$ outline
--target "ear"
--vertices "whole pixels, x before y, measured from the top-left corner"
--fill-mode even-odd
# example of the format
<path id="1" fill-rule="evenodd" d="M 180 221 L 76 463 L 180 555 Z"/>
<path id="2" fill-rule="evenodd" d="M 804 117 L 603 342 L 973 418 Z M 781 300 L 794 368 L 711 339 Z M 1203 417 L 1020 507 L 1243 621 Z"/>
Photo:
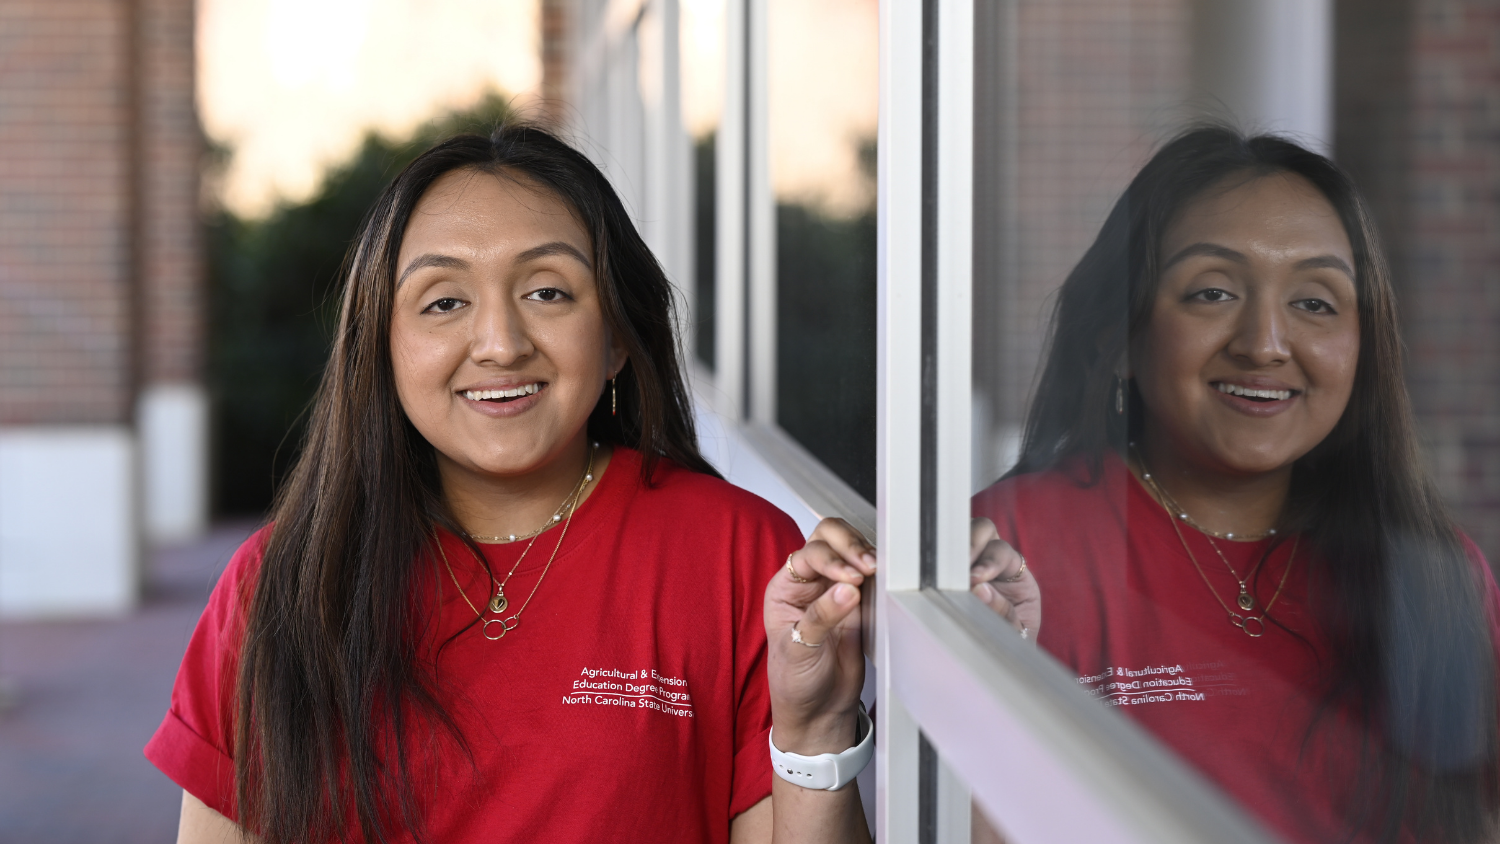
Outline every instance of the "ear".
<path id="1" fill-rule="evenodd" d="M 628 361 L 630 355 L 622 342 L 610 332 L 608 336 L 608 346 L 606 351 L 607 369 L 610 378 L 614 378 L 621 372 Z"/>

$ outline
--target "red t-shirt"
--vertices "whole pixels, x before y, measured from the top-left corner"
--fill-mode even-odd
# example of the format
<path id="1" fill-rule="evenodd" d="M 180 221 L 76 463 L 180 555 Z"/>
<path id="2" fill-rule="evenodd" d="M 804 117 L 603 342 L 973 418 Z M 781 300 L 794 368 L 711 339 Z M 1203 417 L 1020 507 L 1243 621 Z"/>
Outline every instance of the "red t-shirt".
<path id="1" fill-rule="evenodd" d="M 731 819 L 770 794 L 772 774 L 767 746 L 770 717 L 763 611 L 764 589 L 787 555 L 804 542 L 794 521 L 765 501 L 720 480 L 663 461 L 652 487 L 640 482 L 641 455 L 619 447 L 593 494 L 579 507 L 550 571 L 514 631 L 499 641 L 486 641 L 474 625 L 441 651 L 436 667 L 442 701 L 472 749 L 473 762 L 441 741 L 435 763 L 416 773 L 427 840 L 446 842 L 542 841 L 553 842 L 638 841 L 728 842 Z M 267 536 L 264 529 L 242 545 L 218 583 L 186 651 L 165 720 L 144 751 L 148 758 L 177 783 L 220 813 L 233 818 L 232 710 L 242 615 L 238 595 L 249 587 Z M 438 611 L 422 652 L 476 620 L 439 562 L 418 583 Z M 541 535 L 505 589 L 515 609 L 525 600 L 558 540 L 555 528 Z M 443 547 L 470 599 L 482 609 L 493 589 L 466 547 L 446 533 Z M 508 572 L 527 543 L 482 546 L 498 578 Z M 433 576 L 443 578 L 439 605 Z"/>
<path id="2" fill-rule="evenodd" d="M 1078 674 L 1078 682 L 1092 695 L 1132 717 L 1278 833 L 1295 842 L 1343 841 L 1348 831 L 1347 810 L 1358 780 L 1359 727 L 1350 717 L 1324 716 L 1307 742 L 1320 699 L 1320 658 L 1328 652 L 1306 605 L 1309 548 L 1300 548 L 1288 571 L 1294 543 L 1281 541 L 1247 584 L 1258 609 L 1268 604 L 1286 574 L 1284 590 L 1269 611 L 1264 635 L 1254 639 L 1235 626 L 1196 571 L 1167 513 L 1112 454 L 1097 485 L 1081 485 L 1082 472 L 1052 471 L 1014 477 L 991 486 L 973 498 L 972 515 L 993 520 L 1000 535 L 1025 556 L 1043 594 L 1043 620 L 1037 644 Z M 1235 612 L 1239 586 L 1205 535 L 1184 524 L 1181 534 L 1219 598 Z M 1270 539 L 1259 542 L 1214 541 L 1241 577 L 1252 570 L 1271 545 Z M 1500 596 L 1479 551 L 1468 542 L 1468 550 L 1487 577 L 1492 628 Z"/>

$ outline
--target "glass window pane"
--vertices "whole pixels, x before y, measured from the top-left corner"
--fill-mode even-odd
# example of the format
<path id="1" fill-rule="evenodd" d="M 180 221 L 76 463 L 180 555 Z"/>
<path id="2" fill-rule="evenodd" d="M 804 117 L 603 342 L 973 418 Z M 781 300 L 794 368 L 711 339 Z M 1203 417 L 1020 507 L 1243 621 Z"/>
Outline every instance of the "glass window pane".
<path id="1" fill-rule="evenodd" d="M 1495 589 L 1485 560 L 1500 552 L 1500 497 L 1491 471 L 1500 425 L 1490 397 L 1500 376 L 1492 236 L 1493 196 L 1472 187 L 1500 180 L 1500 166 L 1468 149 L 1485 130 L 1463 97 L 1494 97 L 1494 84 L 1469 75 L 1483 62 L 1435 35 L 1479 25 L 1469 3 L 1454 4 L 1452 16 L 1366 17 L 1347 4 L 1141 1 L 977 4 L 973 512 L 995 523 L 981 592 L 1009 598 L 1006 615 L 1071 672 L 1089 695 L 1140 725 L 1277 835 L 1292 841 L 1385 840 L 1474 840 L 1495 815 L 1484 786 L 1496 774 Z"/>
<path id="2" fill-rule="evenodd" d="M 874 139 L 876 130 L 878 3 L 874 0 L 807 3 L 800 0 L 769 0 L 769 142 L 772 188 L 776 204 L 777 376 L 777 420 L 780 426 L 867 499 L 873 500 L 875 483 L 875 241 Z"/>
<path id="3" fill-rule="evenodd" d="M 697 360 L 711 372 L 714 367 L 716 288 L 716 140 L 724 97 L 725 3 L 721 0 L 681 0 L 681 35 L 682 101 L 684 124 L 693 145 L 693 258 L 691 283 L 693 291 L 693 325 L 688 328 Z"/>

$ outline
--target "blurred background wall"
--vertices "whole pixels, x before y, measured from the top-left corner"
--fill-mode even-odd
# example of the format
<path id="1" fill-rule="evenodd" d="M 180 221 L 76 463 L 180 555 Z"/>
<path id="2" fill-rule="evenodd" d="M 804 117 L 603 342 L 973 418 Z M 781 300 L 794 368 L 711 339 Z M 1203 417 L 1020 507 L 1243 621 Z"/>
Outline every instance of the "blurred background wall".
<path id="1" fill-rule="evenodd" d="M 200 136 L 194 111 L 193 0 L 62 0 L 55 2 L 9 2 L 0 7 L 0 368 L 0 615 L 127 611 L 137 601 L 141 541 L 190 537 L 207 525 L 207 408 L 203 381 L 204 299 L 199 212 Z"/>

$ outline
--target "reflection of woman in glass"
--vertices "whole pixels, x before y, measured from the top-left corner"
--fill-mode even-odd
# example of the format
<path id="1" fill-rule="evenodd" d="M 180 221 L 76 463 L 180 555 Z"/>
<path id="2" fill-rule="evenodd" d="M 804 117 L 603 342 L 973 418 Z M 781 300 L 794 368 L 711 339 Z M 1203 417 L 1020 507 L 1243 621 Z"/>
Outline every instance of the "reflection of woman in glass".
<path id="1" fill-rule="evenodd" d="M 1137 176 L 1060 292 L 1049 355 L 1030 411 L 1020 463 L 972 502 L 983 551 L 976 554 L 976 591 L 1072 670 L 1091 693 L 1138 720 L 1278 832 L 1294 840 L 1491 840 L 1497 808 L 1495 650 L 1496 589 L 1481 554 L 1454 525 L 1423 468 L 1403 375 L 1394 296 L 1369 216 L 1347 176 L 1324 158 L 1282 140 L 1208 128 L 1186 133 L 1162 149 Z M 1046 625 L 1041 623 L 1038 590 L 1046 599 Z"/>
<path id="2" fill-rule="evenodd" d="M 843 563 L 822 542 L 797 552 L 804 578 L 783 567 L 802 539 L 786 515 L 720 479 L 699 454 L 675 345 L 670 285 L 601 173 L 579 153 L 534 128 L 503 127 L 489 138 L 457 137 L 423 154 L 383 192 L 352 251 L 338 330 L 302 453 L 268 526 L 245 544 L 224 573 L 187 650 L 168 714 L 146 754 L 185 790 L 179 842 L 232 841 L 245 829 L 262 842 L 389 841 L 772 841 L 816 841 L 868 841 L 856 788 L 816 791 L 773 778 L 769 729 L 779 750 L 809 756 L 850 750 L 870 729 L 857 708 L 862 669 L 857 638 L 839 636 L 839 625 L 858 628 L 857 591 L 832 580 L 859 581 L 866 548 L 842 545 Z"/>

